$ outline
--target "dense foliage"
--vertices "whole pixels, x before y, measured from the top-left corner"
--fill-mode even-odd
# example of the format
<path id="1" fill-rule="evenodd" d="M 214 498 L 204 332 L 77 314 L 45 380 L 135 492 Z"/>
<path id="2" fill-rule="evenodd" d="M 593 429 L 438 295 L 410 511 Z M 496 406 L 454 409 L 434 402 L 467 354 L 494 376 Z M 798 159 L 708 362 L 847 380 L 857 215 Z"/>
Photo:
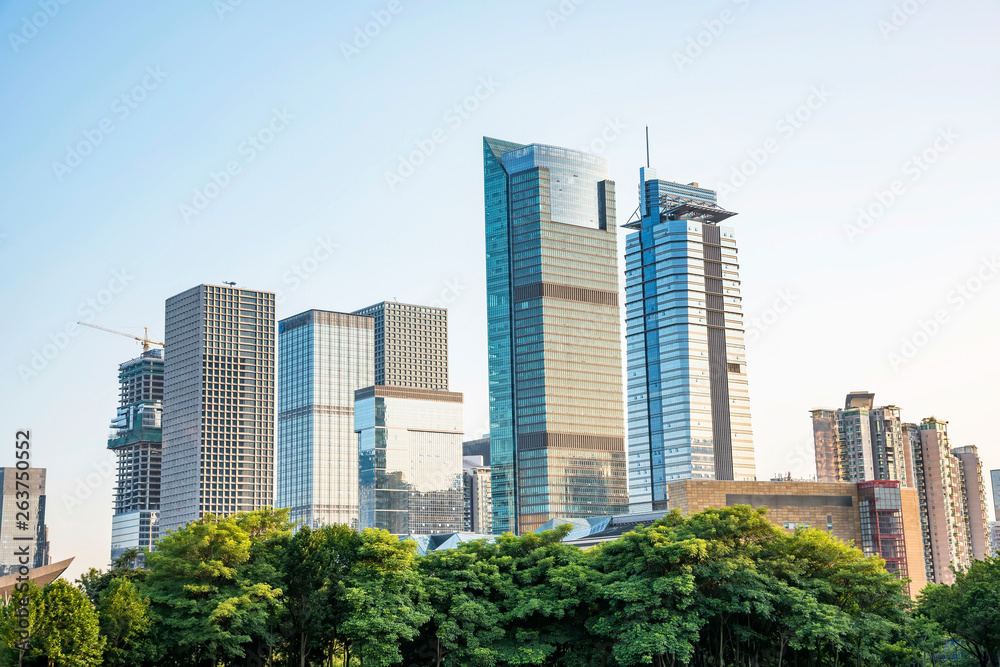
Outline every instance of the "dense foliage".
<path id="1" fill-rule="evenodd" d="M 772 525 L 761 512 L 742 505 L 683 517 L 677 512 L 586 552 L 561 542 L 569 528 L 517 537 L 511 534 L 417 557 L 414 544 L 375 530 L 355 531 L 341 525 L 293 532 L 284 511 L 270 509 L 223 518 L 208 517 L 164 537 L 153 554 L 126 553 L 107 571 L 90 570 L 73 586 L 63 580 L 14 594 L 0 609 L 0 665 L 88 667 L 99 665 L 332 667 L 561 665 L 569 667 L 652 665 L 744 666 L 961 665 L 1000 667 L 1000 559 L 977 562 L 950 586 L 931 585 L 911 604 L 903 583 L 885 571 L 884 564 L 818 530 L 804 529 L 789 535 Z M 30 641 L 26 651 L 17 650 L 21 596 L 28 596 Z"/>

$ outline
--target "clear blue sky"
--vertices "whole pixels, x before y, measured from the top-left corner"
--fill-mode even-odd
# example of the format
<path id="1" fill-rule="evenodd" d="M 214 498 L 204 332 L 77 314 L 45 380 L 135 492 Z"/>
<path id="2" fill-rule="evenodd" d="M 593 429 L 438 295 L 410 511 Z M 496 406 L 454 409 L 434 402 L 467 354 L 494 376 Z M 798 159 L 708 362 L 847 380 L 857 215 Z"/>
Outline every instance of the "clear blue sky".
<path id="1" fill-rule="evenodd" d="M 999 254 L 997 179 L 1000 3 L 981 0 L 927 1 L 911 15 L 894 13 L 892 0 L 820 4 L 783 1 L 645 2 L 445 2 L 283 3 L 210 1 L 130 4 L 15 0 L 0 7 L 0 107 L 4 112 L 0 158 L 0 313 L 0 431 L 11 449 L 0 460 L 12 464 L 15 428 L 32 428 L 36 464 L 48 468 L 48 517 L 53 558 L 78 557 L 71 574 L 107 563 L 113 481 L 97 471 L 110 459 L 104 446 L 116 403 L 116 365 L 139 351 L 129 340 L 87 329 L 63 339 L 59 332 L 78 319 L 161 337 L 165 298 L 199 283 L 233 280 L 244 286 L 282 291 L 279 318 L 310 308 L 352 310 L 386 298 L 418 303 L 445 300 L 450 310 L 451 388 L 466 393 L 466 434 L 477 437 L 488 428 L 481 136 L 592 149 L 609 158 L 623 223 L 635 207 L 637 172 L 645 157 L 643 126 L 649 124 L 651 161 L 663 178 L 733 188 L 722 201 L 734 210 L 750 340 L 748 361 L 759 475 L 813 472 L 809 408 L 840 405 L 849 390 L 868 389 L 915 421 L 932 414 L 949 421 L 953 445 L 979 444 L 987 467 L 1000 467 L 995 421 L 1000 277 L 987 261 Z M 19 368 L 63 342 L 37 375 L 23 378 Z M 884 190 L 885 211 L 858 227 L 858 207 L 877 209 Z M 910 358 L 902 357 L 904 338 L 915 345 Z M 953 290 L 971 281 L 967 298 Z"/>

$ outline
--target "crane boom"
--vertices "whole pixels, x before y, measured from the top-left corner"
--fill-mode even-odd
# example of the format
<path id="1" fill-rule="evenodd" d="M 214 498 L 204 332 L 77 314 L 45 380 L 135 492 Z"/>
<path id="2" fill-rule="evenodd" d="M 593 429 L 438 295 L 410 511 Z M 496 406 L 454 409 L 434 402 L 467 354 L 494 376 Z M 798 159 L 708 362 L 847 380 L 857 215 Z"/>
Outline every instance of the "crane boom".
<path id="1" fill-rule="evenodd" d="M 111 333 L 130 338 L 139 342 L 142 344 L 144 352 L 150 350 L 150 344 L 157 345 L 161 347 L 166 345 L 162 342 L 154 341 L 148 338 L 148 327 L 144 327 L 144 337 L 138 337 L 131 334 L 119 331 L 95 324 L 80 321 L 78 324 Z"/>

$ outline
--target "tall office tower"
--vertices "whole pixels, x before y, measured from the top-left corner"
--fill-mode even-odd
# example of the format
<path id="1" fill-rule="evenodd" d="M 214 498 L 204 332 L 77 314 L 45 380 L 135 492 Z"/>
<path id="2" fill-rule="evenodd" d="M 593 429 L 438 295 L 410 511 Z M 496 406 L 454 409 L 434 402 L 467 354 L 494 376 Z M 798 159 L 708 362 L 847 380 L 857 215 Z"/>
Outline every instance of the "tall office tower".
<path id="1" fill-rule="evenodd" d="M 274 497 L 275 293 L 224 286 L 200 285 L 166 300 L 161 520 L 161 534 L 208 514 L 225 515 L 272 505 Z"/>
<path id="2" fill-rule="evenodd" d="M 311 310 L 280 321 L 278 327 L 277 506 L 290 508 L 290 518 L 296 523 L 314 528 L 337 523 L 358 527 L 358 447 L 354 427 L 354 392 L 374 384 L 374 321 L 372 317 L 317 310 Z"/>
<path id="3" fill-rule="evenodd" d="M 3 495 L 0 504 L 0 576 L 18 574 L 20 567 L 26 565 L 31 569 L 50 565 L 47 529 L 45 524 L 46 504 L 46 468 L 30 468 L 23 470 L 13 467 L 2 467 L 0 471 L 0 485 Z M 28 547 L 29 563 L 21 562 L 24 546 Z M 28 520 L 24 520 L 23 514 L 27 512 Z M 27 501 L 27 509 L 22 505 Z"/>
<path id="4" fill-rule="evenodd" d="M 816 481 L 822 483 L 833 483 L 841 481 L 840 468 L 839 443 L 837 424 L 836 411 L 827 409 L 815 409 L 810 411 L 812 418 L 814 439 L 816 474 Z"/>
<path id="5" fill-rule="evenodd" d="M 899 407 L 893 406 L 874 407 L 874 393 L 866 392 L 854 392 L 847 395 L 844 410 L 811 410 L 816 450 L 817 475 L 821 475 L 820 462 L 824 462 L 825 468 L 822 472 L 828 481 L 841 481 L 855 483 L 877 480 L 899 480 L 903 486 L 912 486 L 912 461 L 908 437 L 905 437 Z M 831 451 L 836 451 L 839 479 L 829 479 L 832 466 L 829 460 Z"/>
<path id="6" fill-rule="evenodd" d="M 756 480 L 756 474 L 751 426 L 736 240 L 732 229 L 718 224 L 736 214 L 717 205 L 715 191 L 658 179 L 653 168 L 640 168 L 639 219 L 623 225 L 634 231 L 627 236 L 626 261 L 626 340 L 628 359 L 629 495 L 633 512 L 666 507 L 668 482 L 685 479 Z"/>
<path id="7" fill-rule="evenodd" d="M 448 352 L 447 309 L 385 301 L 357 311 L 353 314 L 368 316 L 374 318 L 374 331 L 375 385 L 397 386 L 448 390 Z"/>
<path id="8" fill-rule="evenodd" d="M 963 490 L 967 512 L 968 531 L 971 549 L 971 557 L 978 560 L 984 559 L 989 554 L 989 529 L 988 506 L 986 496 L 986 488 L 982 472 L 982 467 L 977 447 L 973 445 L 953 448 L 952 453 L 961 463 L 963 471 L 964 485 Z"/>
<path id="9" fill-rule="evenodd" d="M 162 350 L 150 349 L 138 357 L 119 365 L 119 404 L 116 417 L 111 424 L 112 431 L 107 447 L 117 454 L 117 473 L 112 524 L 111 560 L 116 560 L 125 550 L 134 548 L 152 550 L 159 535 L 159 517 L 161 486 L 162 420 L 164 379 L 163 375 L 164 363 Z"/>
<path id="10" fill-rule="evenodd" d="M 947 432 L 947 422 L 931 417 L 922 420 L 920 425 L 921 447 L 916 461 L 917 481 L 920 502 L 921 520 L 924 527 L 924 549 L 928 581 L 950 584 L 955 580 L 951 568 L 967 568 L 970 562 L 971 550 L 968 528 L 963 466 L 957 457 L 952 455 Z"/>
<path id="11" fill-rule="evenodd" d="M 482 455 L 463 456 L 463 473 L 465 512 L 464 516 L 465 520 L 464 531 L 482 534 L 492 534 L 492 512 L 491 473 L 489 465 L 485 464 Z"/>
<path id="12" fill-rule="evenodd" d="M 490 466 L 490 439 L 488 435 L 484 437 L 463 442 L 463 457 L 477 456 L 481 457 L 485 466 Z"/>
<path id="13" fill-rule="evenodd" d="M 359 450 L 359 522 L 361 528 L 375 527 L 399 535 L 450 533 L 463 530 L 464 514 L 462 459 L 461 451 L 463 400 L 462 394 L 449 391 L 375 385 L 355 391 L 355 429 Z"/>
<path id="14" fill-rule="evenodd" d="M 996 470 L 991 470 L 990 473 L 992 494 L 994 509 L 994 518 L 996 521 L 1000 521 L 1000 469 Z"/>
<path id="15" fill-rule="evenodd" d="M 605 159 L 575 151 L 541 144 L 523 145 L 484 137 L 484 170 L 491 456 L 494 533 L 531 531 L 554 517 L 592 517 L 623 511 L 628 501 L 621 381 L 621 356 L 614 184 L 609 178 Z"/>

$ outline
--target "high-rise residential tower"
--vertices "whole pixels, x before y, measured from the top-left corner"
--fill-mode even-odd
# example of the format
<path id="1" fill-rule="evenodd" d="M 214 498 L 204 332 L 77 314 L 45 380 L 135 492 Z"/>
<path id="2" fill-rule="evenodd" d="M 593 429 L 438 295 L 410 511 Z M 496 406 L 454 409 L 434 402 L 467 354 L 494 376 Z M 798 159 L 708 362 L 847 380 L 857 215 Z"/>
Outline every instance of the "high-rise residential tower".
<path id="1" fill-rule="evenodd" d="M 626 241 L 626 341 L 628 360 L 629 493 L 633 512 L 665 508 L 668 482 L 686 479 L 755 480 L 756 473 L 751 426 L 738 259 L 734 230 L 719 224 L 736 214 L 717 205 L 715 192 L 692 183 L 686 185 L 658 179 L 653 168 L 640 168 L 639 217 L 623 226 L 632 230 Z"/>
<path id="2" fill-rule="evenodd" d="M 623 511 L 628 501 L 622 396 L 619 294 L 614 183 L 609 180 L 606 159 L 545 144 L 524 145 L 484 137 L 484 173 L 490 414 L 490 435 L 494 533 L 531 531 L 553 517 L 590 517 Z"/>
<path id="3" fill-rule="evenodd" d="M 374 385 L 399 386 L 429 389 L 448 389 L 448 346 L 447 309 L 385 301 L 359 310 L 354 314 L 372 317 L 374 321 Z"/>
<path id="4" fill-rule="evenodd" d="M 968 532 L 971 550 L 971 557 L 978 560 L 984 559 L 989 554 L 990 544 L 988 506 L 986 496 L 986 488 L 983 477 L 981 461 L 978 454 L 978 449 L 975 445 L 952 448 L 952 454 L 960 460 L 962 466 L 964 486 L 963 490 L 967 513 Z"/>
<path id="5" fill-rule="evenodd" d="M 374 385 L 374 319 L 368 316 L 311 310 L 278 322 L 277 506 L 290 508 L 290 518 L 296 523 L 314 528 L 337 523 L 358 527 L 358 443 L 354 428 L 355 391 Z"/>
<path id="6" fill-rule="evenodd" d="M 815 409 L 810 411 L 812 416 L 816 471 L 816 481 L 820 483 L 833 483 L 841 481 L 839 448 L 838 423 L 835 410 L 825 409 Z"/>
<path id="7" fill-rule="evenodd" d="M 268 292 L 203 284 L 167 299 L 164 372 L 163 453 L 160 531 L 172 530 L 207 514 L 225 515 L 272 505 L 274 498 L 275 294 Z"/>
<path id="8" fill-rule="evenodd" d="M 992 495 L 994 510 L 994 520 L 1000 521 L 1000 469 L 996 470 L 991 470 L 990 473 Z"/>
<path id="9" fill-rule="evenodd" d="M 50 564 L 48 539 L 46 523 L 46 468 L 31 468 L 1 467 L 0 472 L 0 486 L 2 493 L 0 504 L 0 576 L 23 573 L 22 567 L 33 569 Z M 23 561 L 25 547 L 27 547 L 28 563 Z"/>
<path id="10" fill-rule="evenodd" d="M 159 516 L 161 489 L 162 421 L 164 381 L 164 363 L 162 349 L 145 350 L 139 357 L 119 365 L 119 404 L 107 447 L 117 454 L 117 472 L 112 523 L 111 559 L 116 560 L 125 550 L 134 548 L 152 550 L 159 535 Z"/>

